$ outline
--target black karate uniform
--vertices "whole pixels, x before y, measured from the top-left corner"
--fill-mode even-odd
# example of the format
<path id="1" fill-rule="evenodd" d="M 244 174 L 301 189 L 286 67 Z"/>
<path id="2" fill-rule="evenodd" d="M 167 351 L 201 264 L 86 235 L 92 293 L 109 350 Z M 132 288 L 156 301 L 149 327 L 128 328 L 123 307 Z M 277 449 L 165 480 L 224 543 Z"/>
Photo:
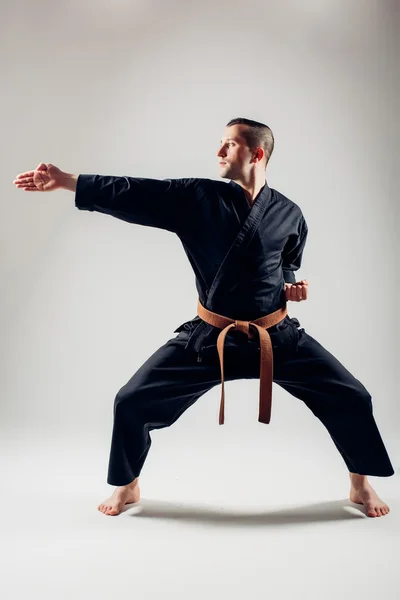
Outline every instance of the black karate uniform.
<path id="1" fill-rule="evenodd" d="M 294 272 L 300 267 L 308 230 L 304 216 L 299 206 L 266 183 L 250 207 L 241 186 L 235 183 L 196 178 L 158 180 L 145 178 L 79 175 L 74 203 L 78 209 L 104 213 L 131 223 L 164 229 L 175 233 L 179 238 L 195 273 L 197 290 L 201 304 L 209 310 L 233 319 L 252 320 L 273 312 L 285 305 L 284 282 L 295 282 Z M 118 486 L 126 485 L 139 476 L 151 444 L 150 431 L 169 426 L 203 394 L 222 381 L 216 343 L 220 330 L 196 317 L 175 329 L 177 335 L 169 340 L 146 361 L 116 395 L 114 406 L 114 420 L 107 483 Z M 350 472 L 376 476 L 392 476 L 394 471 L 373 415 L 371 396 L 364 386 L 331 354 L 302 328 L 298 320 L 288 316 L 268 330 L 273 346 L 273 381 L 304 402 L 325 426 Z M 234 330 L 225 339 L 225 380 L 260 378 L 260 342 Z"/>

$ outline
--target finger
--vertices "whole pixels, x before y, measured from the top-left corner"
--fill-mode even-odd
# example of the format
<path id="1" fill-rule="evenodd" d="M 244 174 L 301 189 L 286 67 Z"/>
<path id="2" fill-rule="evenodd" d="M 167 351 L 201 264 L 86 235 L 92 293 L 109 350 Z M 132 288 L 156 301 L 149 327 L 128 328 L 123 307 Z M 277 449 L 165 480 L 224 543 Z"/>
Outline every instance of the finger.
<path id="1" fill-rule="evenodd" d="M 17 188 L 25 190 L 38 189 L 36 185 L 34 184 L 27 184 L 29 185 L 17 186 L 16 186 Z"/>
<path id="2" fill-rule="evenodd" d="M 28 188 L 37 187 L 33 182 L 32 184 L 28 184 L 18 185 L 14 186 L 18 189 L 23 189 Z"/>
<path id="3" fill-rule="evenodd" d="M 295 287 L 295 299 L 296 301 L 300 301 L 302 297 L 302 286 L 298 284 Z"/>
<path id="4" fill-rule="evenodd" d="M 16 179 L 18 179 L 28 177 L 33 177 L 34 173 L 34 171 L 28 171 L 30 172 L 25 172 L 18 175 L 17 175 Z"/>
<path id="5" fill-rule="evenodd" d="M 25 177 L 27 178 L 22 178 L 14 180 L 13 184 L 14 183 L 19 184 L 19 185 L 23 185 L 28 183 L 32 183 L 33 181 L 33 177 Z"/>

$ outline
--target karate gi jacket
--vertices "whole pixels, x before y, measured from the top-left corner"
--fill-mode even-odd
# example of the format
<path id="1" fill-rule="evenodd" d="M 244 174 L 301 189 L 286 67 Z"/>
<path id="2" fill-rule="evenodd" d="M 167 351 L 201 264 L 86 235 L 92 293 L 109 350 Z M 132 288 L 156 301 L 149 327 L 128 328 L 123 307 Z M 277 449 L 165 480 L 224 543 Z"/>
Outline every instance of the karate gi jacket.
<path id="1" fill-rule="evenodd" d="M 78 177 L 74 203 L 78 209 L 104 213 L 131 223 L 164 229 L 174 233 L 178 236 L 194 272 L 199 299 L 205 308 L 232 319 L 252 320 L 275 311 L 285 304 L 284 282 L 295 283 L 294 271 L 300 268 L 308 231 L 307 223 L 299 206 L 266 183 L 250 206 L 242 187 L 233 181 L 226 182 L 202 178 L 158 179 L 82 174 Z M 187 345 L 198 352 L 208 343 L 214 343 L 219 331 L 197 317 L 178 326 L 176 333 L 187 327 L 190 333 Z"/>

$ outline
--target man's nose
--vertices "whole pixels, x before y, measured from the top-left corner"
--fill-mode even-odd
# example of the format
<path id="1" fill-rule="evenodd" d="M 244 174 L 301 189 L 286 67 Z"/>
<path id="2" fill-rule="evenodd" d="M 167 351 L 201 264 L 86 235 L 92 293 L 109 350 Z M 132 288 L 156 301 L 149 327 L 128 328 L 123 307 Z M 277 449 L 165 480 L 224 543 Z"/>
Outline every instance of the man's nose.
<path id="1" fill-rule="evenodd" d="M 225 156 L 226 153 L 225 152 L 223 148 L 223 147 L 219 149 L 217 153 L 217 156 Z"/>

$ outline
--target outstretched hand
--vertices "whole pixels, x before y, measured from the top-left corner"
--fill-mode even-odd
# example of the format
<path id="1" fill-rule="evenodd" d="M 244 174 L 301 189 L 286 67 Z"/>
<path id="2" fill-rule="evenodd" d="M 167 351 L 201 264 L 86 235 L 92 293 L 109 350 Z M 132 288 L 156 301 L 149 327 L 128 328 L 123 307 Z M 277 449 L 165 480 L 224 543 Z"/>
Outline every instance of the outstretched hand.
<path id="1" fill-rule="evenodd" d="M 296 301 L 298 302 L 307 299 L 308 295 L 308 280 L 301 280 L 300 282 L 292 283 L 294 284 L 289 283 L 285 283 L 284 288 L 285 293 L 286 297 L 286 300 Z"/>
<path id="2" fill-rule="evenodd" d="M 16 187 L 25 191 L 53 191 L 63 187 L 65 180 L 66 173 L 63 172 L 58 168 L 51 164 L 40 163 L 35 170 L 22 173 L 17 176 L 13 183 Z"/>

